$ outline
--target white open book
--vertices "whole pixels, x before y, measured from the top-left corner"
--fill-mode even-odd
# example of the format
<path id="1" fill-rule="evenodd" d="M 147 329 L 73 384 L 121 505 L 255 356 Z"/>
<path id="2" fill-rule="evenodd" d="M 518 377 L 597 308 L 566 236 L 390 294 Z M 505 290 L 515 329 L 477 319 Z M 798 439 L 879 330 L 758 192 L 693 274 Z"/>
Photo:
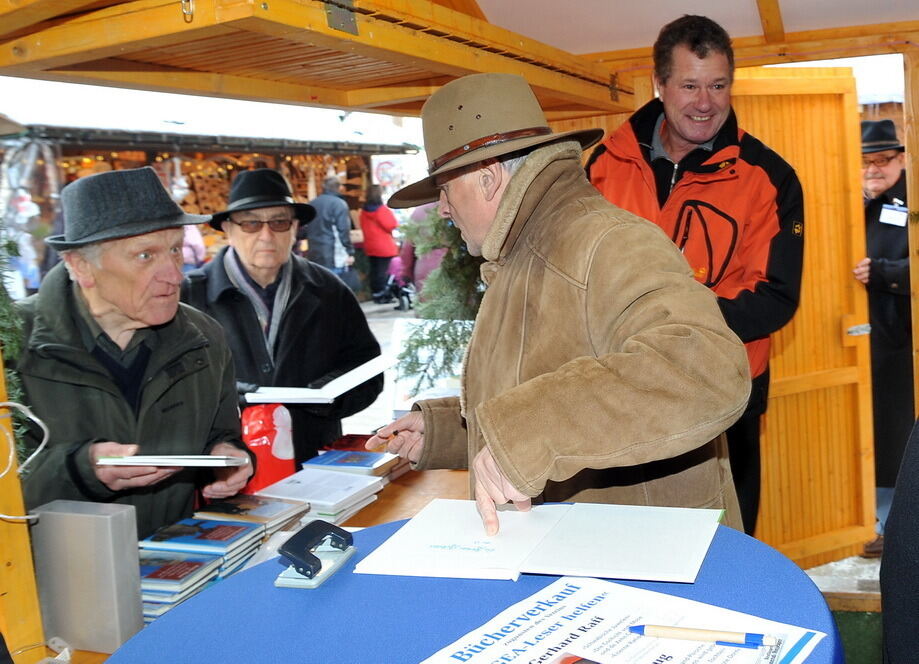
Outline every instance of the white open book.
<path id="1" fill-rule="evenodd" d="M 337 397 L 383 372 L 395 364 L 395 359 L 389 355 L 380 355 L 336 378 L 320 388 L 263 386 L 245 395 L 246 402 L 250 404 L 265 403 L 317 404 L 332 403 Z"/>
<path id="2" fill-rule="evenodd" d="M 240 466 L 250 463 L 248 457 L 209 455 L 135 455 L 131 456 L 120 456 L 100 457 L 95 465 L 126 466 L 138 466 L 215 467 Z"/>
<path id="3" fill-rule="evenodd" d="M 499 511 L 500 531 L 495 537 L 487 537 L 473 501 L 435 499 L 355 567 L 357 573 L 463 578 L 504 579 L 516 580 L 520 573 L 531 573 L 691 583 L 695 580 L 723 513 L 721 509 L 701 509 L 579 503 L 535 506 L 530 512 Z"/>

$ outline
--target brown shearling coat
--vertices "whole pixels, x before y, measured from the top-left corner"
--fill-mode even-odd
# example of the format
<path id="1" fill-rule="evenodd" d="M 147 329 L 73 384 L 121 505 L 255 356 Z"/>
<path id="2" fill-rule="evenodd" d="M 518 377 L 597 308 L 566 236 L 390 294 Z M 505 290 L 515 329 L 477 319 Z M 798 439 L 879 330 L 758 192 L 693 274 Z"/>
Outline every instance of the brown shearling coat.
<path id="1" fill-rule="evenodd" d="M 416 403 L 425 418 L 425 444 L 417 468 L 463 468 L 486 445 L 510 481 L 525 494 L 547 500 L 715 508 L 725 508 L 727 524 L 740 528 L 740 518 L 722 433 L 745 410 L 750 384 L 745 348 L 726 325 L 710 290 L 696 282 L 677 248 L 658 227 L 607 202 L 585 179 L 576 143 L 551 144 L 533 152 L 512 177 L 483 246 L 485 294 L 465 358 L 462 396 Z"/>

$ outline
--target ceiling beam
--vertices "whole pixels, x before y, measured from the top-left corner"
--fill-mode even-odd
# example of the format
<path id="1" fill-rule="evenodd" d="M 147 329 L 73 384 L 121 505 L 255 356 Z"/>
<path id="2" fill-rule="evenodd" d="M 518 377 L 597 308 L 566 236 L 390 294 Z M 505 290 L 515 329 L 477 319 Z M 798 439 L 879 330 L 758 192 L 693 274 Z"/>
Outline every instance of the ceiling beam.
<path id="1" fill-rule="evenodd" d="M 110 86 L 122 88 L 196 95 L 333 108 L 347 107 L 349 100 L 346 92 L 319 86 L 303 85 L 206 72 L 200 72 L 156 66 L 112 58 L 60 69 L 44 70 L 41 75 L 43 79 Z"/>
<path id="2" fill-rule="evenodd" d="M 96 3 L 98 0 L 0 0 L 0 37 L 11 34 L 22 28 L 40 23 L 56 16 L 78 11 L 83 8 Z"/>
<path id="3" fill-rule="evenodd" d="M 732 39 L 736 65 L 740 67 L 791 62 L 798 62 L 889 53 L 903 52 L 919 45 L 919 20 L 903 22 L 857 26 L 786 33 L 784 41 L 780 43 L 767 43 L 764 37 L 743 37 Z M 607 65 L 614 72 L 624 73 L 649 72 L 652 68 L 652 56 L 651 47 L 587 54 L 582 57 Z"/>
<path id="4" fill-rule="evenodd" d="M 779 0 L 756 0 L 757 7 L 759 14 L 765 40 L 769 43 L 785 42 L 785 33 L 783 21 L 779 4 Z"/>
<path id="5" fill-rule="evenodd" d="M 256 5 L 254 18 L 236 23 L 238 27 L 280 38 L 333 50 L 348 52 L 383 61 L 400 63 L 450 77 L 482 72 L 515 73 L 525 76 L 539 95 L 549 95 L 574 105 L 609 112 L 617 112 L 632 107 L 627 91 L 613 90 L 607 69 L 586 60 L 426 1 L 412 0 L 353 0 L 354 32 L 344 31 L 330 25 L 327 9 L 334 2 L 316 2 L 305 5 L 295 0 L 273 0 Z M 613 100 L 614 94 L 622 95 L 620 101 Z"/>
<path id="6" fill-rule="evenodd" d="M 344 93 L 347 101 L 346 107 L 367 110 L 390 106 L 401 106 L 407 104 L 414 104 L 419 106 L 438 89 L 441 85 L 400 85 L 396 86 L 374 87 L 351 91 Z"/>

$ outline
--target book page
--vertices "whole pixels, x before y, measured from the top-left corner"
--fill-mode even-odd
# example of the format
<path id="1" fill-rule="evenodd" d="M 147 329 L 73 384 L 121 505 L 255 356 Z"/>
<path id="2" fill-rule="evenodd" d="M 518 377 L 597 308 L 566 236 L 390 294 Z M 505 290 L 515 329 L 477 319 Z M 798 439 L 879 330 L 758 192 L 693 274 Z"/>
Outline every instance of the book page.
<path id="1" fill-rule="evenodd" d="M 569 505 L 538 505 L 527 513 L 503 509 L 499 515 L 501 525 L 499 533 L 493 537 L 487 536 L 473 501 L 435 499 L 373 552 L 356 565 L 355 573 L 462 578 L 517 579 L 522 562 L 564 515 L 570 509 Z"/>
<path id="2" fill-rule="evenodd" d="M 288 387 L 266 386 L 260 387 L 254 392 L 246 393 L 245 398 L 247 403 L 332 403 L 335 398 L 374 377 L 382 373 L 393 365 L 395 361 L 391 355 L 380 355 L 334 379 L 321 388 Z"/>
<path id="3" fill-rule="evenodd" d="M 523 563 L 522 572 L 691 583 L 695 580 L 718 526 L 723 511 L 719 509 L 703 509 L 576 503 L 569 510 L 554 532 L 547 536 Z"/>
<path id="4" fill-rule="evenodd" d="M 424 660 L 422 664 L 492 664 L 496 662 L 542 662 L 546 664 L 579 661 L 601 664 L 647 664 L 658 662 L 689 664 L 802 664 L 826 633 L 774 621 L 696 601 L 592 578 L 562 577 L 545 588 L 510 607 L 491 620 Z M 747 648 L 719 645 L 715 643 L 646 636 L 629 632 L 629 626 L 655 624 L 761 634 L 776 638 L 776 645 Z"/>

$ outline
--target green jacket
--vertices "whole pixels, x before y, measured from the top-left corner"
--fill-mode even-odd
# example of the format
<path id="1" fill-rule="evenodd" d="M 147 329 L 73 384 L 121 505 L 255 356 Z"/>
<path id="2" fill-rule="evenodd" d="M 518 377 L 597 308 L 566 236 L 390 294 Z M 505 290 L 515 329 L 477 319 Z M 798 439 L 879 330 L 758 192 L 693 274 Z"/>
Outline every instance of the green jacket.
<path id="1" fill-rule="evenodd" d="M 220 326 L 208 316 L 182 304 L 174 320 L 156 329 L 158 344 L 149 359 L 136 416 L 105 368 L 86 350 L 74 321 L 78 315 L 69 276 L 61 263 L 44 278 L 38 294 L 16 303 L 24 324 L 23 347 L 18 357 L 8 358 L 8 365 L 21 376 L 26 403 L 51 431 L 47 447 L 30 464 L 23 479 L 24 498 L 28 509 L 56 499 L 126 503 L 136 507 L 138 536 L 143 538 L 159 527 L 191 515 L 196 486 L 212 481 L 211 471 L 187 469 L 149 488 L 115 493 L 97 479 L 90 464 L 87 445 L 105 441 L 140 444 L 139 454 L 206 454 L 216 444 L 225 440 L 245 450 L 241 437 L 233 363 Z M 26 447 L 31 451 L 40 443 L 42 431 L 33 425 L 27 435 Z"/>

